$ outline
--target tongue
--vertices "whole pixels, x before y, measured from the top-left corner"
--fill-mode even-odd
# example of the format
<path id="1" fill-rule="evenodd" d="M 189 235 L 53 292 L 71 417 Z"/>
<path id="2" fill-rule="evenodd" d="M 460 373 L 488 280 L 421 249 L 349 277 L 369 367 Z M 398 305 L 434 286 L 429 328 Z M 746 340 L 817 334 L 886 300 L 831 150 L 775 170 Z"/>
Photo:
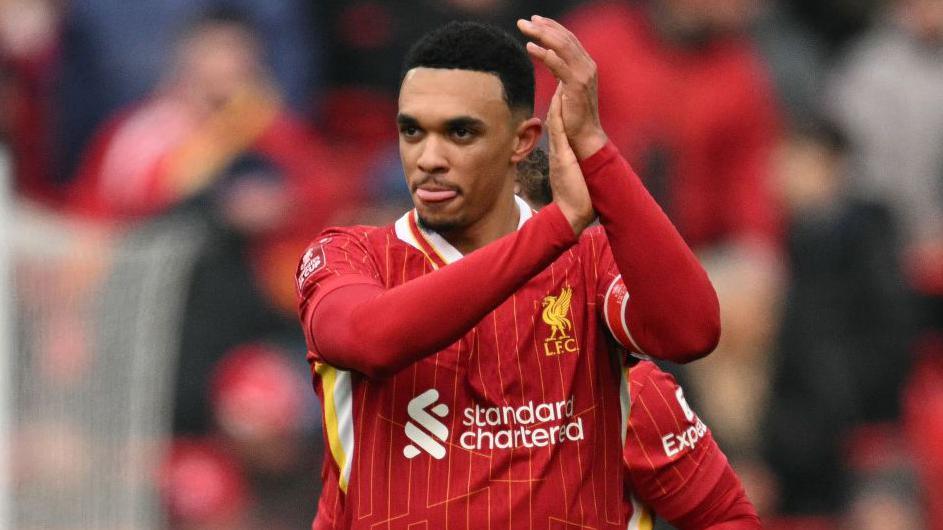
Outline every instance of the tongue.
<path id="1" fill-rule="evenodd" d="M 447 190 L 435 191 L 419 188 L 416 192 L 417 195 L 421 200 L 431 202 L 438 202 L 448 200 L 456 196 L 457 192 L 454 190 Z"/>

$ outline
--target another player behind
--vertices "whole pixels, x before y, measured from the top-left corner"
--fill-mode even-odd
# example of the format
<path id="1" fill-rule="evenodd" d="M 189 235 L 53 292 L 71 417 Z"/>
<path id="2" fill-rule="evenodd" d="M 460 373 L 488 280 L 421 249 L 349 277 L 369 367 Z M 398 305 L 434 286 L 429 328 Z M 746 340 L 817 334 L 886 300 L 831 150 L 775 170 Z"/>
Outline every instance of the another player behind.
<path id="1" fill-rule="evenodd" d="M 624 348 L 684 362 L 708 354 L 719 334 L 716 295 L 696 259 L 599 127 L 593 64 L 574 37 L 552 20 L 536 17 L 518 25 L 534 42 L 527 48 L 562 80 L 550 114 L 554 203 L 536 213 L 513 194 L 515 167 L 534 148 L 543 126 L 533 115 L 533 66 L 521 45 L 497 28 L 471 23 L 452 23 L 426 35 L 407 56 L 399 100 L 400 154 L 415 207 L 390 226 L 327 229 L 304 253 L 297 275 L 301 316 L 316 388 L 322 401 L 329 449 L 323 470 L 324 487 L 314 528 L 440 527 L 588 526 L 598 528 L 626 528 L 622 451 L 628 411 L 628 390 L 623 376 Z M 586 230 L 598 212 L 602 225 Z"/>

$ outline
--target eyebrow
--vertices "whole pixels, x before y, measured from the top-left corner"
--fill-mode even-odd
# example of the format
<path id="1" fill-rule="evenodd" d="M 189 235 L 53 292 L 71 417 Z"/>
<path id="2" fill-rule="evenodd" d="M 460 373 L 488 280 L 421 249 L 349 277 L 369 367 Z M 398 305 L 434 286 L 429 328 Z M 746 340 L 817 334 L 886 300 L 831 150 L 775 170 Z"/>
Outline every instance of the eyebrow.
<path id="1" fill-rule="evenodd" d="M 485 122 L 477 118 L 469 116 L 460 116 L 446 120 L 445 125 L 449 129 L 459 128 L 482 129 L 486 128 Z M 419 121 L 414 117 L 407 114 L 398 114 L 396 120 L 399 126 L 419 126 Z"/>
<path id="2" fill-rule="evenodd" d="M 448 129 L 464 128 L 480 130 L 485 128 L 485 124 L 482 120 L 468 116 L 458 116 L 460 117 L 453 118 L 446 121 L 446 125 Z"/>
<path id="3" fill-rule="evenodd" d="M 396 120 L 399 125 L 404 126 L 418 126 L 418 120 L 410 115 L 402 114 L 398 114 Z"/>

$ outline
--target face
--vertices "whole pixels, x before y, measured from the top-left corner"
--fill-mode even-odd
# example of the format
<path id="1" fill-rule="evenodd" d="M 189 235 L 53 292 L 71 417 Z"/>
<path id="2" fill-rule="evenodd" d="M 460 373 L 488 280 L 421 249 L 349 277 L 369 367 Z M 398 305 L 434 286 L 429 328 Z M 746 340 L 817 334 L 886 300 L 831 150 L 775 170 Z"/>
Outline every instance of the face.
<path id="1" fill-rule="evenodd" d="M 499 200 L 513 193 L 514 165 L 530 151 L 533 123 L 512 112 L 504 98 L 502 83 L 496 75 L 474 71 L 449 69 L 415 68 L 407 73 L 400 90 L 398 123 L 400 154 L 408 186 L 421 221 L 438 232 L 448 232 L 469 227 L 492 213 Z M 539 137 L 539 121 L 535 127 Z"/>
<path id="2" fill-rule="evenodd" d="M 898 7 L 899 13 L 906 28 L 919 38 L 932 42 L 943 40 L 943 0 L 902 0 Z"/>
<path id="3" fill-rule="evenodd" d="M 178 78 L 187 85 L 189 95 L 213 107 L 224 104 L 235 94 L 246 87 L 252 85 L 261 73 L 261 59 L 254 40 L 251 35 L 238 26 L 219 24 L 207 26 L 188 38 L 181 47 L 179 54 L 179 65 Z"/>

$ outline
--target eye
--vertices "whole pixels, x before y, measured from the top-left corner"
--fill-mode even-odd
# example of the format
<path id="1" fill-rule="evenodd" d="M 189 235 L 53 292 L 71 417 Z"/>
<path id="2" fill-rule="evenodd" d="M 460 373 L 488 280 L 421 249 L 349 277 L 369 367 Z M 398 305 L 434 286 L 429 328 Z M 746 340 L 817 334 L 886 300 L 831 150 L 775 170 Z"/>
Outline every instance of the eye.
<path id="1" fill-rule="evenodd" d="M 453 138 L 459 141 L 468 141 L 474 138 L 476 133 L 472 129 L 465 127 L 460 126 L 451 129 L 450 133 Z"/>
<path id="2" fill-rule="evenodd" d="M 414 125 L 403 125 L 399 127 L 400 135 L 407 139 L 414 139 L 419 137 L 421 133 L 420 129 Z"/>

